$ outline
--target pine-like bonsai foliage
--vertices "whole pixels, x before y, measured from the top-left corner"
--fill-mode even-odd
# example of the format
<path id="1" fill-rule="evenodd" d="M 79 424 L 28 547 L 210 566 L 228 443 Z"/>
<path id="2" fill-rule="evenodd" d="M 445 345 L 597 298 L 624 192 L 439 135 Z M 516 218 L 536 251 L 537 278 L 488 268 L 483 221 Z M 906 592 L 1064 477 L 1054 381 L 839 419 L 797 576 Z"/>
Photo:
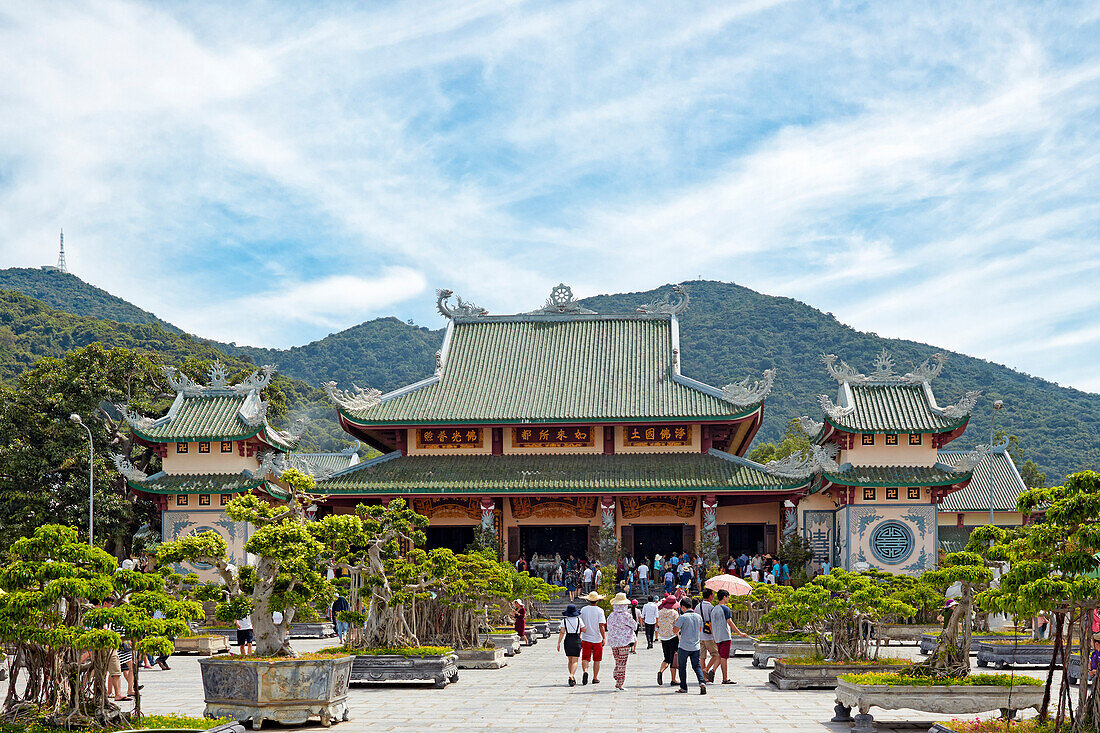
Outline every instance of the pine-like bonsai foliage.
<path id="1" fill-rule="evenodd" d="M 123 713 L 108 697 L 104 680 L 110 655 L 126 641 L 136 654 L 168 655 L 173 651 L 171 639 L 187 634 L 186 620 L 202 617 L 201 606 L 193 601 L 178 601 L 165 593 L 163 576 L 118 568 L 114 556 L 79 541 L 75 529 L 58 525 L 44 525 L 30 537 L 19 539 L 10 548 L 11 561 L 0 570 L 0 641 L 13 646 L 11 670 L 4 706 L 4 719 L 25 722 L 40 718 L 55 726 L 121 725 L 140 717 L 140 696 L 135 663 L 135 707 L 133 713 Z M 158 610 L 164 618 L 153 618 Z"/>
<path id="2" fill-rule="evenodd" d="M 935 649 L 927 660 L 907 671 L 906 675 L 924 675 L 939 678 L 964 678 L 970 673 L 969 661 L 975 593 L 986 587 L 993 580 L 993 574 L 982 556 L 974 552 L 959 552 L 946 555 L 940 568 L 925 572 L 919 581 L 941 592 L 958 582 L 962 594 L 950 608 L 944 611 L 943 618 L 944 627 Z"/>
<path id="3" fill-rule="evenodd" d="M 314 538 L 315 524 L 306 519 L 305 510 L 316 498 L 309 493 L 316 483 L 313 478 L 295 469 L 289 469 L 281 475 L 292 494 L 285 505 L 274 505 L 254 494 L 234 498 L 226 507 L 226 514 L 235 521 L 247 521 L 256 528 L 243 549 L 258 558 L 255 567 L 233 568 L 228 557 L 226 542 L 214 531 L 203 532 L 163 544 L 157 553 L 161 563 L 200 562 L 213 565 L 223 582 L 216 594 L 222 598 L 214 613 L 220 622 L 229 623 L 251 614 L 256 640 L 256 655 L 261 656 L 296 656 L 286 632 L 298 607 L 313 603 L 326 606 L 334 599 L 334 589 L 321 570 L 320 558 L 326 547 Z M 276 625 L 272 617 L 274 610 L 283 612 L 283 622 Z"/>

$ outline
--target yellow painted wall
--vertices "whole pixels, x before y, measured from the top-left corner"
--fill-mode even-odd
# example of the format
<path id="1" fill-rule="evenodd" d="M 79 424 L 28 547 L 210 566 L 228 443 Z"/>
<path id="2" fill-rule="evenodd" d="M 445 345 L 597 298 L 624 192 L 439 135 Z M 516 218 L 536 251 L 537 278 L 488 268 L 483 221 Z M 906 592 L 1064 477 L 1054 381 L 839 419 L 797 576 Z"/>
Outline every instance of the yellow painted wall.
<path id="1" fill-rule="evenodd" d="M 625 446 L 624 441 L 624 431 L 631 426 L 615 426 L 615 452 L 620 453 L 684 453 L 699 452 L 701 448 L 701 425 L 694 424 L 690 426 L 692 432 L 690 445 L 684 446 Z"/>
<path id="2" fill-rule="evenodd" d="M 188 443 L 188 453 L 179 454 L 175 443 L 168 444 L 167 454 L 162 460 L 163 470 L 169 475 L 186 474 L 238 474 L 245 470 L 254 470 L 260 465 L 256 455 L 249 457 L 240 456 L 235 441 L 231 453 L 220 453 L 220 441 L 210 441 L 210 453 L 198 453 L 199 446 L 197 442 Z"/>
<path id="3" fill-rule="evenodd" d="M 892 465 L 915 466 L 930 466 L 936 463 L 938 459 L 937 452 L 933 445 L 932 436 L 923 434 L 921 446 L 912 446 L 908 444 L 908 434 L 898 434 L 898 446 L 886 446 L 884 434 L 874 434 L 875 446 L 865 446 L 861 444 L 862 436 L 856 435 L 854 447 L 841 452 L 839 463 L 849 462 L 854 466 L 883 466 Z"/>
<path id="4" fill-rule="evenodd" d="M 1006 525 L 1019 526 L 1023 524 L 1023 515 L 1018 512 L 994 512 L 994 525 Z M 969 527 L 983 526 L 989 523 L 989 512 L 964 512 L 964 526 Z M 957 527 L 958 512 L 940 511 L 938 522 L 941 527 Z"/>
<path id="5" fill-rule="evenodd" d="M 730 523 L 739 524 L 756 524 L 760 523 L 779 524 L 782 511 L 780 502 L 769 502 L 765 503 L 735 506 L 718 506 L 717 511 L 717 523 L 722 524 Z"/>

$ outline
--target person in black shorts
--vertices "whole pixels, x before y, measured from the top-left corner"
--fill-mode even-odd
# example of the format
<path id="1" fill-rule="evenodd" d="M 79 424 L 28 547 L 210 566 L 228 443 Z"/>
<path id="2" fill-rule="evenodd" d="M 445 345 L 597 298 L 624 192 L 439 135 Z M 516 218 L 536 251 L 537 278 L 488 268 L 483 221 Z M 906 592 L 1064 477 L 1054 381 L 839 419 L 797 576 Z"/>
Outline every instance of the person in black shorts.
<path id="1" fill-rule="evenodd" d="M 253 637 L 254 635 L 252 621 L 250 615 L 247 615 L 236 621 L 237 629 L 237 643 L 240 655 L 251 655 L 253 652 Z"/>

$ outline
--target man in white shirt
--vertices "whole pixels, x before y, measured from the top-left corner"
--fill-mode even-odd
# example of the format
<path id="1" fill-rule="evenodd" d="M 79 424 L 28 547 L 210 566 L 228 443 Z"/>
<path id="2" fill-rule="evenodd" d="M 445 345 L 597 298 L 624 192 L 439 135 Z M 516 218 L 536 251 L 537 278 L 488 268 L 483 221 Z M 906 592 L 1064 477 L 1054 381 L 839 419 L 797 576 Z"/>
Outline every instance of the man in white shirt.
<path id="1" fill-rule="evenodd" d="M 638 565 L 636 571 L 641 592 L 644 596 L 649 594 L 649 569 L 644 561 Z"/>
<path id="2" fill-rule="evenodd" d="M 659 609 L 654 596 L 649 596 L 647 603 L 643 605 L 641 613 L 648 645 L 646 649 L 651 649 L 653 645 L 657 620 Z"/>
<path id="3" fill-rule="evenodd" d="M 602 652 L 606 639 L 607 628 L 605 611 L 596 604 L 605 597 L 592 590 L 585 598 L 588 605 L 580 611 L 580 617 L 585 630 L 581 633 L 582 651 L 581 658 L 582 672 L 582 685 L 587 685 L 589 681 L 589 663 L 592 662 L 592 681 L 594 685 L 599 683 L 598 675 L 602 658 Z"/>
<path id="4" fill-rule="evenodd" d="M 584 588 L 586 591 L 590 591 L 594 590 L 593 584 L 594 578 L 594 572 L 593 567 L 589 566 L 585 568 L 583 575 Z"/>
<path id="5" fill-rule="evenodd" d="M 595 572 L 594 581 L 594 585 L 593 590 L 598 589 L 601 583 L 602 579 L 603 571 L 602 567 L 597 567 Z"/>

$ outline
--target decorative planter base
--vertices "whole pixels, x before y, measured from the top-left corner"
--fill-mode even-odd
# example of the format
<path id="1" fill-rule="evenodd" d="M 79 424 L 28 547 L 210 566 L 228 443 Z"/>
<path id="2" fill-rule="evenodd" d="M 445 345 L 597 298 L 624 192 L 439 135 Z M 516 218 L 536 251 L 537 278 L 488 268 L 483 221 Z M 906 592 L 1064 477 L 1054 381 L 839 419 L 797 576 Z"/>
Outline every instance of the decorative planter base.
<path id="1" fill-rule="evenodd" d="M 548 622 L 549 626 L 549 632 L 552 634 L 557 634 L 560 632 L 562 621 L 560 620 L 551 620 Z"/>
<path id="2" fill-rule="evenodd" d="M 532 645 L 536 644 L 538 639 L 538 633 L 533 627 L 527 626 L 524 631 L 527 644 Z"/>
<path id="3" fill-rule="evenodd" d="M 731 649 L 730 651 L 731 657 L 736 656 L 736 652 L 754 653 L 756 641 L 752 638 L 738 637 L 735 636 L 731 641 Z"/>
<path id="4" fill-rule="evenodd" d="M 532 622 L 531 626 L 538 636 L 544 639 L 549 638 L 551 634 L 548 621 L 546 622 Z"/>
<path id="5" fill-rule="evenodd" d="M 230 651 L 227 637 L 218 635 L 216 636 L 182 637 L 173 640 L 174 654 L 196 654 L 202 656 L 209 656 Z"/>
<path id="6" fill-rule="evenodd" d="M 506 656 L 510 657 L 520 653 L 520 640 L 518 635 L 513 632 L 509 633 L 501 632 L 486 633 L 479 634 L 479 642 L 493 645 L 503 649 Z"/>
<path id="7" fill-rule="evenodd" d="M 880 624 L 876 629 L 877 636 L 887 643 L 894 642 L 901 644 L 919 644 L 925 634 L 937 637 L 943 627 L 939 624 Z"/>
<path id="8" fill-rule="evenodd" d="M 470 649 L 456 651 L 456 665 L 458 669 L 498 669 L 507 665 L 504 649 L 499 646 L 492 649 Z"/>
<path id="9" fill-rule="evenodd" d="M 795 656 L 812 654 L 816 648 L 814 644 L 803 642 L 776 642 L 756 641 L 753 647 L 753 666 L 759 668 L 767 668 L 769 660 L 790 656 Z"/>
<path id="10" fill-rule="evenodd" d="M 1015 645 L 1005 644 L 993 644 L 985 642 L 976 642 L 971 645 L 976 650 L 978 667 L 985 667 L 992 664 L 998 669 L 1004 669 L 1013 666 L 1039 666 L 1048 667 L 1053 657 L 1053 644 L 1028 644 L 1021 642 Z"/>
<path id="11" fill-rule="evenodd" d="M 290 638 L 322 638 L 333 637 L 337 635 L 334 624 L 328 621 L 316 622 L 290 623 L 288 634 Z"/>
<path id="12" fill-rule="evenodd" d="M 304 723 L 311 717 L 319 717 L 323 727 L 348 719 L 347 694 L 353 656 L 332 659 L 241 660 L 236 658 L 208 657 L 199 660 L 206 704 L 204 715 L 208 717 L 229 717 L 239 721 L 250 720 L 254 729 L 260 729 L 266 720 L 292 724 Z"/>
<path id="13" fill-rule="evenodd" d="M 940 634 L 936 633 L 922 634 L 920 638 L 920 653 L 927 655 L 932 653 L 938 643 Z M 1031 636 L 1004 636 L 996 638 L 1007 641 L 1016 640 L 1022 642 L 1026 642 L 1031 640 Z M 982 637 L 972 636 L 971 649 L 970 655 L 974 657 L 977 653 L 976 644 L 984 638 Z"/>
<path id="14" fill-rule="evenodd" d="M 853 733 L 874 733 L 873 718 L 868 711 L 873 707 L 888 709 L 905 708 L 940 714 L 965 714 L 1001 710 L 1004 717 L 1014 717 L 1016 710 L 1041 707 L 1044 687 L 1030 685 L 1013 687 L 960 685 L 956 686 L 909 686 L 863 685 L 838 680 L 836 688 L 837 720 L 843 711 L 857 708 L 859 712 L 854 719 Z"/>
<path id="15" fill-rule="evenodd" d="M 437 688 L 444 688 L 447 684 L 458 681 L 458 669 L 456 665 L 456 654 L 422 657 L 407 657 L 396 655 L 356 655 L 352 666 L 350 682 L 355 683 L 384 683 L 402 681 L 422 681 L 434 683 Z"/>
<path id="16" fill-rule="evenodd" d="M 837 685 L 837 675 L 855 673 L 895 673 L 910 665 L 896 664 L 854 664 L 834 665 L 824 664 L 816 665 L 788 664 L 782 659 L 776 659 L 775 668 L 769 675 L 769 681 L 781 690 L 804 689 L 832 689 Z"/>

